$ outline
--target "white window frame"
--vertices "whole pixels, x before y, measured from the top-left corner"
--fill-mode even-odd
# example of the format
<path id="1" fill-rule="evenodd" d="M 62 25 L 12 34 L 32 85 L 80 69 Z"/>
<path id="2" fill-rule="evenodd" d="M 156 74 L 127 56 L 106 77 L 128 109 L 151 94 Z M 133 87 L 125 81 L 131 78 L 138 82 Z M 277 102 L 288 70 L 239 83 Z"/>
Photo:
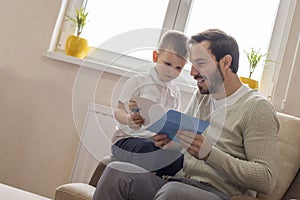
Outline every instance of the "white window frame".
<path id="1" fill-rule="evenodd" d="M 269 46 L 269 52 L 272 52 L 272 55 L 268 55 L 267 58 L 269 60 L 274 60 L 277 62 L 264 67 L 261 79 L 260 90 L 261 93 L 270 100 L 273 98 L 274 91 L 274 87 L 277 83 L 278 78 L 280 70 L 282 66 L 282 62 L 287 46 L 288 37 L 291 29 L 292 20 L 294 15 L 297 2 L 297 0 L 280 0 L 276 18 Z"/>
<path id="2" fill-rule="evenodd" d="M 114 62 L 114 65 L 110 65 L 111 58 L 113 58 L 120 55 L 116 53 L 107 51 L 103 49 L 93 49 L 96 51 L 95 55 L 104 55 L 103 57 L 108 58 L 108 60 L 95 58 L 81 59 L 65 55 L 65 51 L 59 50 L 58 46 L 62 46 L 67 36 L 75 32 L 74 27 L 68 26 L 64 23 L 66 14 L 70 13 L 74 13 L 74 9 L 79 7 L 83 4 L 84 0 L 62 0 L 61 7 L 53 33 L 50 45 L 48 50 L 46 56 L 54 59 L 90 68 L 108 72 L 124 76 L 124 74 L 129 77 L 136 73 L 130 69 L 130 66 L 144 65 L 150 62 L 148 61 L 124 55 L 122 55 L 122 59 L 119 59 L 119 62 Z M 279 60 L 276 65 L 271 67 L 269 66 L 264 68 L 261 83 L 261 92 L 267 97 L 271 97 L 273 92 L 273 87 L 276 83 L 281 66 L 280 61 L 283 57 L 292 18 L 294 14 L 295 5 L 297 0 L 280 0 L 279 7 L 273 30 L 272 37 L 269 47 L 269 51 L 272 52 L 272 56 Z M 179 30 L 184 32 L 186 26 L 193 0 L 170 0 L 167 10 L 165 19 L 162 28 Z M 182 72 L 182 79 L 176 80 L 181 83 L 181 88 L 186 91 L 192 92 L 191 85 L 194 85 L 187 69 Z M 186 80 L 190 80 L 190 84 L 183 84 Z M 185 81 L 180 81 L 184 79 Z"/>

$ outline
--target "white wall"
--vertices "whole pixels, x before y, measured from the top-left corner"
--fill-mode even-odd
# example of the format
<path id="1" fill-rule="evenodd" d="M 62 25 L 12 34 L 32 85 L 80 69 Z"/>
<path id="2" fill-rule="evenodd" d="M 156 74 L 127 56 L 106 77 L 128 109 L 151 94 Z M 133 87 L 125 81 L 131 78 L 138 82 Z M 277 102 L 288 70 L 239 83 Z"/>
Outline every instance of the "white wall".
<path id="1" fill-rule="evenodd" d="M 69 181 L 78 141 L 78 137 L 73 121 L 72 112 L 72 90 L 75 77 L 78 67 L 47 59 L 44 55 L 49 45 L 51 36 L 60 6 L 60 1 L 46 0 L 29 0 L 23 1 L 12 0 L 8 1 L 0 1 L 0 22 L 1 32 L 0 42 L 1 46 L 0 51 L 0 139 L 0 182 L 53 198 L 56 186 Z"/>

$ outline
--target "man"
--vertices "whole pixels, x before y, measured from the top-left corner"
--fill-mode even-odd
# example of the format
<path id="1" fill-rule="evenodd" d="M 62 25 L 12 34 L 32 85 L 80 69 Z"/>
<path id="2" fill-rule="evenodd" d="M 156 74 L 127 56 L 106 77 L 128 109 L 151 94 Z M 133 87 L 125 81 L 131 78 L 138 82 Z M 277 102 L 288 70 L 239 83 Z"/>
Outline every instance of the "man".
<path id="1" fill-rule="evenodd" d="M 179 130 L 176 136 L 185 150 L 183 169 L 168 180 L 164 180 L 140 168 L 130 164 L 118 162 L 110 164 L 99 181 L 94 195 L 93 200 L 112 199 L 154 199 L 161 200 L 176 199 L 180 200 L 187 199 L 213 199 L 217 200 L 224 199 L 237 195 L 255 196 L 256 192 L 270 193 L 275 186 L 277 175 L 278 149 L 277 136 L 279 128 L 279 123 L 274 108 L 259 92 L 250 89 L 241 83 L 237 75 L 239 58 L 238 46 L 234 38 L 217 29 L 210 29 L 192 37 L 193 40 L 190 59 L 193 65 L 190 73 L 197 82 L 198 90 L 194 95 L 185 113 L 210 121 L 210 125 L 203 134 L 197 134 L 190 131 Z M 165 135 L 155 135 L 153 138 L 157 147 L 168 148 L 174 146 L 174 142 L 169 140 Z"/>

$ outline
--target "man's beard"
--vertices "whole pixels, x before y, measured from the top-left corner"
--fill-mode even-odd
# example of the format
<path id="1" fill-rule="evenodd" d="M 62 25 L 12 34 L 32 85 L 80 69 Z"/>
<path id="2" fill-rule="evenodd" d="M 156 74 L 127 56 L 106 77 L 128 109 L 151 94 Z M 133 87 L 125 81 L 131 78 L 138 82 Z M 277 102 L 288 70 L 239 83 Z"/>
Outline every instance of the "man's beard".
<path id="1" fill-rule="evenodd" d="M 224 88 L 225 87 L 221 87 L 224 83 L 224 76 L 221 71 L 220 69 L 220 65 L 218 62 L 217 67 L 217 69 L 215 71 L 210 77 L 210 83 L 209 87 L 205 82 L 205 86 L 207 87 L 198 86 L 199 90 L 201 94 L 212 94 L 218 91 L 219 91 L 220 88 Z M 203 78 L 205 81 L 209 79 L 205 76 L 200 75 L 196 75 L 195 77 L 194 75 L 194 79 L 201 78 Z"/>

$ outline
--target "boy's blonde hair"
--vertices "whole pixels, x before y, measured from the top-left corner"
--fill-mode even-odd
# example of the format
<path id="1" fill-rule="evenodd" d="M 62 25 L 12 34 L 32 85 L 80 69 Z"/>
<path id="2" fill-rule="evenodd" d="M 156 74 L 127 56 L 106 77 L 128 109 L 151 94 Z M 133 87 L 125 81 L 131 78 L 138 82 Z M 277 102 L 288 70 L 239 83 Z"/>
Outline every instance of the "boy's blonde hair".
<path id="1" fill-rule="evenodd" d="M 189 44 L 190 39 L 183 33 L 179 31 L 171 30 L 163 34 L 158 47 L 158 51 L 169 51 L 176 54 L 181 57 L 185 59 L 187 59 L 189 58 L 190 46 L 190 42 Z"/>

